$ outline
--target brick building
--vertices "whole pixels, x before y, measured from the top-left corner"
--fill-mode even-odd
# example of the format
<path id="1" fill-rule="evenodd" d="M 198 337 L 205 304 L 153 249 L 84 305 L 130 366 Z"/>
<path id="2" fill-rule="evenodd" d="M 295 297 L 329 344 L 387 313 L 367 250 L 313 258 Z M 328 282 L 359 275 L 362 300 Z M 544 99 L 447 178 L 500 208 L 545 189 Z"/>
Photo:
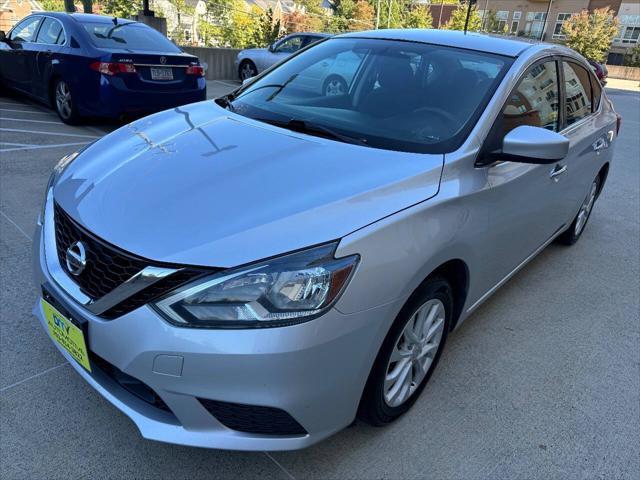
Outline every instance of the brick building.
<path id="1" fill-rule="evenodd" d="M 618 35 L 613 41 L 608 63 L 621 64 L 625 53 L 638 44 L 640 33 L 640 0 L 477 0 L 477 6 L 482 16 L 485 28 L 516 35 L 539 39 L 550 42 L 561 42 L 565 39 L 562 30 L 563 23 L 574 14 L 586 9 L 591 11 L 597 8 L 610 7 L 619 18 L 621 25 Z M 488 26 L 490 18 L 492 25 Z"/>
<path id="2" fill-rule="evenodd" d="M 0 0 L 0 30 L 7 31 L 19 20 L 35 11 L 40 11 L 43 9 L 40 3 L 34 0 Z"/>

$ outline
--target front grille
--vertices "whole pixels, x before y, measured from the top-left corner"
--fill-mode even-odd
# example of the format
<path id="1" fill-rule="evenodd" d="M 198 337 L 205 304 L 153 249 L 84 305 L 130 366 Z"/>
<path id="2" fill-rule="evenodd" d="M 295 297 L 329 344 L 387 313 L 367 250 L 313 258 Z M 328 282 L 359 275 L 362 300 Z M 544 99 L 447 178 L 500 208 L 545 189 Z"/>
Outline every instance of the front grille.
<path id="1" fill-rule="evenodd" d="M 99 299 L 119 286 L 148 266 L 175 268 L 179 270 L 172 274 L 140 291 L 99 315 L 106 319 L 114 319 L 166 294 L 178 287 L 203 275 L 214 273 L 220 269 L 194 268 L 163 264 L 151 261 L 124 251 L 94 236 L 79 225 L 58 205 L 54 203 L 54 212 L 56 245 L 58 260 L 71 279 L 76 282 L 82 291 L 93 300 Z M 68 270 L 66 264 L 66 251 L 75 241 L 80 241 L 85 245 L 86 265 L 83 271 L 78 275 L 72 275 Z"/>
<path id="2" fill-rule="evenodd" d="M 247 433 L 284 436 L 302 436 L 308 433 L 290 414 L 283 410 L 271 407 L 241 404 L 198 398 L 203 407 L 225 426 L 230 429 Z"/>
<path id="3" fill-rule="evenodd" d="M 86 245 L 86 255 L 87 263 L 85 268 L 79 276 L 70 276 L 79 286 L 83 292 L 93 299 L 99 299 L 126 281 L 150 264 L 145 260 L 126 253 L 97 239 L 76 224 L 56 203 L 54 207 L 57 255 L 61 265 L 66 270 L 66 251 L 74 242 L 79 241 Z"/>

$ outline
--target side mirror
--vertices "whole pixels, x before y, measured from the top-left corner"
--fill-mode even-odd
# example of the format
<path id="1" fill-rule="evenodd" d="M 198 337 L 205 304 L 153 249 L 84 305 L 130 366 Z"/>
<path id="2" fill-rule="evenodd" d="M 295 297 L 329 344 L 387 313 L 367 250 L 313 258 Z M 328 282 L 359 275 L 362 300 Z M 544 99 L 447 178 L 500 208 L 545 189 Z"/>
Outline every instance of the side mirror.
<path id="1" fill-rule="evenodd" d="M 543 164 L 551 164 L 563 159 L 568 154 L 570 142 L 567 138 L 555 132 L 540 127 L 524 126 L 520 126 L 508 133 L 504 138 L 503 142 L 502 155 L 509 157 L 509 160 L 522 163 Z"/>
<path id="2" fill-rule="evenodd" d="M 5 32 L 2 30 L 0 30 L 0 42 L 6 42 L 7 40 L 7 38 Z"/>
<path id="3" fill-rule="evenodd" d="M 268 52 L 269 50 L 272 54 L 275 48 L 275 42 L 271 44 L 267 47 Z"/>

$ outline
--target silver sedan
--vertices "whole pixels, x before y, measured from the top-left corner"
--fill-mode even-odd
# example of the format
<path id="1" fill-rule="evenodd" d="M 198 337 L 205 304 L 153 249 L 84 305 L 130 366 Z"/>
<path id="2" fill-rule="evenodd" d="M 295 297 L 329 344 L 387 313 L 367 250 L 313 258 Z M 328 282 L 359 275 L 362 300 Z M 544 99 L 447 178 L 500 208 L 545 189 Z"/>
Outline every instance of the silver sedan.
<path id="1" fill-rule="evenodd" d="M 145 438 L 186 445 L 243 450 L 280 450 L 305 448 L 339 431 L 359 418 L 374 425 L 388 425 L 417 402 L 437 365 L 449 336 L 495 291 L 553 240 L 570 246 L 580 239 L 607 178 L 621 121 L 586 60 L 567 48 L 449 31 L 385 30 L 335 36 L 299 53 L 222 98 L 172 109 L 127 125 L 61 161 L 52 174 L 35 237 L 35 279 L 42 296 L 34 310 L 45 330 L 79 375 L 135 423 Z M 324 95 L 324 65 L 339 58 L 350 73 L 340 93 Z"/>

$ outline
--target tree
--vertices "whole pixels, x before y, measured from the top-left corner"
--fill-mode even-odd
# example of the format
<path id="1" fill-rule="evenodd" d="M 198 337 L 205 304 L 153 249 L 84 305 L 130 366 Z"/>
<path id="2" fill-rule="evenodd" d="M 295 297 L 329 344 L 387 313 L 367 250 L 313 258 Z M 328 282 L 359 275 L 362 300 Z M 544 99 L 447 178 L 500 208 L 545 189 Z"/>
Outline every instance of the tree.
<path id="1" fill-rule="evenodd" d="M 426 5 L 421 5 L 419 4 L 412 7 L 407 14 L 403 25 L 407 28 L 433 28 L 433 19 L 429 7 Z"/>
<path id="2" fill-rule="evenodd" d="M 450 21 L 442 28 L 450 30 L 464 30 L 468 9 L 468 4 L 465 2 L 459 5 L 453 12 Z M 480 31 L 482 27 L 482 19 L 477 9 L 477 6 L 472 6 L 467 31 Z"/>
<path id="3" fill-rule="evenodd" d="M 365 0 L 357 0 L 354 6 L 352 22 L 350 24 L 349 29 L 355 30 L 372 29 L 374 26 L 374 17 L 375 11 L 372 5 Z"/>
<path id="4" fill-rule="evenodd" d="M 244 49 L 255 45 L 259 23 L 256 21 L 260 16 L 260 12 L 257 7 L 251 8 L 247 3 L 242 0 L 234 0 L 231 4 L 231 11 L 230 20 L 222 27 L 223 39 L 230 47 Z"/>
<path id="5" fill-rule="evenodd" d="M 142 2 L 138 0 L 102 0 L 102 5 L 104 13 L 122 18 L 129 18 L 137 14 L 142 8 Z"/>
<path id="6" fill-rule="evenodd" d="M 625 54 L 623 64 L 626 66 L 636 67 L 640 67 L 640 44 L 638 44 L 632 49 L 631 49 Z"/>
<path id="7" fill-rule="evenodd" d="M 40 3 L 42 7 L 45 11 L 65 11 L 65 4 L 64 0 L 42 0 Z"/>
<path id="8" fill-rule="evenodd" d="M 271 44 L 277 40 L 281 35 L 282 26 L 281 25 L 280 20 L 274 21 L 272 8 L 269 8 L 261 14 L 257 21 L 258 25 L 255 31 L 255 44 L 258 46 L 266 46 Z"/>
<path id="9" fill-rule="evenodd" d="M 612 41 L 618 32 L 619 22 L 614 13 L 609 7 L 599 9 L 595 9 L 592 13 L 586 10 L 574 15 L 564 22 L 562 32 L 566 37 L 566 44 L 586 58 L 600 62 L 604 60 L 605 56 L 609 49 Z"/>

